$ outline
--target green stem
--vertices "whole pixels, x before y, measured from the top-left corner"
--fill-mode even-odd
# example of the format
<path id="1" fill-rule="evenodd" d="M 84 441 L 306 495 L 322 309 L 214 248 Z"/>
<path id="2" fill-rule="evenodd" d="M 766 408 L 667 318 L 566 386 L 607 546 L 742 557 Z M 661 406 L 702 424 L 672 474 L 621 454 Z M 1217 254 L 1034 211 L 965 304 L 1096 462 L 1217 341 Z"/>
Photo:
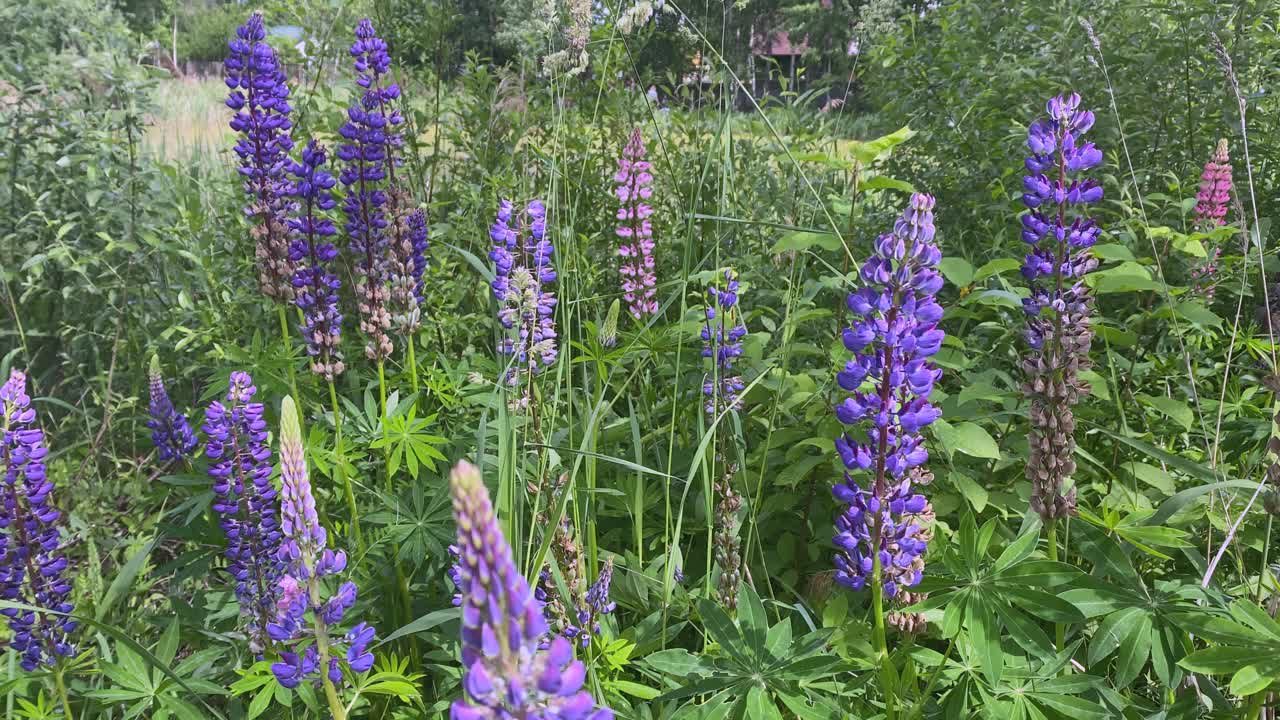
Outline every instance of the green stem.
<path id="1" fill-rule="evenodd" d="M 954 638 L 949 641 L 941 661 L 931 674 L 929 679 L 925 687 L 904 720 L 914 720 L 922 714 L 925 706 L 929 698 L 929 695 L 944 669 L 954 649 Z"/>
<path id="2" fill-rule="evenodd" d="M 1053 562 L 1058 562 L 1059 558 L 1059 554 L 1057 544 L 1057 521 L 1053 520 L 1048 523 L 1047 529 L 1048 559 Z M 1058 652 L 1062 651 L 1065 645 L 1065 627 L 1059 623 L 1055 623 L 1054 627 L 1056 648 Z"/>
<path id="3" fill-rule="evenodd" d="M 334 686 L 328 676 L 327 670 L 329 662 L 329 642 L 326 623 L 316 617 L 315 628 L 316 646 L 321 677 L 332 720 L 346 720 L 347 714 Z M 309 591 L 313 607 L 320 607 L 320 595 L 317 580 L 312 572 Z"/>
<path id="4" fill-rule="evenodd" d="M 1263 690 L 1250 696 L 1249 703 L 1242 715 L 1242 720 L 1264 720 L 1264 701 L 1268 691 Z"/>
<path id="5" fill-rule="evenodd" d="M 350 516 L 351 530 L 358 557 L 364 556 L 364 543 L 355 498 L 352 481 L 345 471 L 345 450 L 343 446 L 343 431 L 341 413 L 335 386 L 333 380 L 328 380 L 328 389 L 334 417 L 335 433 L 335 470 L 338 476 L 338 481 L 343 486 L 348 511 Z"/>
<path id="6" fill-rule="evenodd" d="M 294 398 L 300 398 L 297 388 L 295 370 L 292 358 L 292 347 L 290 339 L 290 334 L 285 306 L 277 304 L 277 309 L 282 341 L 282 346 L 285 352 L 285 356 L 291 393 Z"/>
<path id="7" fill-rule="evenodd" d="M 69 701 L 69 696 L 66 685 L 62 668 L 58 667 L 53 674 L 56 688 L 63 710 L 64 717 L 68 720 L 74 720 L 74 716 Z"/>
<path id="8" fill-rule="evenodd" d="M 1264 549 L 1260 574 L 1257 591 L 1254 601 L 1259 602 L 1263 593 L 1265 581 L 1270 573 L 1268 565 L 1269 561 L 1269 552 L 1272 535 L 1273 516 L 1268 512 L 1265 537 L 1264 542 Z"/>
<path id="9" fill-rule="evenodd" d="M 383 452 L 385 475 L 385 489 L 389 503 L 394 493 L 389 460 L 391 449 L 387 432 L 387 397 L 385 373 L 385 362 L 380 360 L 378 366 L 379 393 L 382 435 L 384 441 Z M 407 579 L 400 561 L 400 547 L 397 542 L 393 547 L 393 563 L 396 585 L 401 605 L 401 621 L 405 624 L 411 621 L 412 606 Z M 416 650 L 417 644 L 416 637 L 410 636 L 410 646 Z M 416 663 L 417 653 L 413 651 L 412 656 Z"/>
<path id="10" fill-rule="evenodd" d="M 419 389 L 418 370 L 415 353 L 416 339 L 415 335 L 410 334 L 406 336 L 405 340 L 407 345 L 407 360 L 410 367 L 412 392 L 416 393 Z"/>
<path id="11" fill-rule="evenodd" d="M 872 594 L 874 621 L 874 639 L 878 665 L 880 669 L 886 712 L 886 720 L 894 720 L 896 712 L 895 705 L 895 693 L 887 644 L 883 603 L 883 592 L 882 569 L 879 553 L 873 553 L 873 573 L 871 590 Z M 879 528 L 877 526 L 875 533 L 877 540 L 872 546 L 878 547 Z"/>

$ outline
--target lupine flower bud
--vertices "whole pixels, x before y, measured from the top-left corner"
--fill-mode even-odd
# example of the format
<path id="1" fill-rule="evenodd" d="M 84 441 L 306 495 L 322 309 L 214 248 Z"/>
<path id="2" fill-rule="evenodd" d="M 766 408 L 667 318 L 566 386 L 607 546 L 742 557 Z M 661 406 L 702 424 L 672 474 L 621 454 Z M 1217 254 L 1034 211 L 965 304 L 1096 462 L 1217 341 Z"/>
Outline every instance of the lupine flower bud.
<path id="1" fill-rule="evenodd" d="M 259 274 L 259 286 L 263 294 L 279 302 L 290 302 L 293 297 L 293 264 L 289 257 L 289 232 L 285 221 L 291 210 L 287 172 L 292 148 L 289 95 L 285 74 L 272 49 L 265 41 L 266 33 L 261 13 L 256 12 L 236 31 L 236 38 L 229 42 L 229 53 L 224 63 L 224 76 L 229 92 L 226 104 L 235 114 L 229 125 L 240 135 L 234 149 L 240 160 L 239 172 L 245 179 L 244 191 L 250 200 L 244 211 L 254 224 L 252 231 Z"/>
<path id="2" fill-rule="evenodd" d="M 150 416 L 146 426 L 152 430 L 151 437 L 161 463 L 182 462 L 191 457 L 196 451 L 199 444 L 185 415 L 177 412 L 166 392 L 158 357 L 152 355 L 149 372 Z"/>
<path id="3" fill-rule="evenodd" d="M 331 267 L 339 254 L 329 239 L 338 232 L 327 214 L 335 205 L 331 192 L 336 183 L 333 177 L 323 169 L 326 159 L 325 148 L 312 139 L 303 151 L 302 162 L 293 164 L 292 171 L 295 176 L 294 192 L 301 205 L 299 214 L 290 220 L 290 226 L 295 232 L 289 256 L 297 268 L 293 280 L 296 304 L 302 310 L 304 326 L 303 332 L 311 362 L 312 372 L 330 382 L 345 369 L 340 347 L 342 319 L 338 303 L 339 280 Z"/>
<path id="4" fill-rule="evenodd" d="M 610 305 L 605 319 L 598 333 L 598 341 L 605 347 L 614 347 L 617 341 L 620 306 L 619 300 L 615 299 Z"/>
<path id="5" fill-rule="evenodd" d="M 355 602 L 357 590 L 355 583 L 345 581 L 327 600 L 323 600 L 323 578 L 340 574 L 347 568 L 346 552 L 326 548 L 327 534 L 320 524 L 311 487 L 296 407 L 292 398 L 285 396 L 281 411 L 280 451 L 282 468 L 281 521 L 282 540 L 278 552 L 285 573 L 278 583 L 277 615 L 266 627 L 271 640 L 287 645 L 300 645 L 304 637 L 312 637 L 316 643 L 302 650 L 282 653 L 282 660 L 271 667 L 282 685 L 291 688 L 318 672 L 323 667 L 330 683 L 339 684 L 343 676 L 339 657 L 345 652 L 349 667 L 356 672 L 368 671 L 375 660 L 367 648 L 374 636 L 374 630 L 362 622 L 342 639 L 334 638 L 331 633 Z M 309 611 L 312 623 L 308 628 L 306 616 Z"/>
<path id="6" fill-rule="evenodd" d="M 621 262 L 619 269 L 623 293 L 633 317 L 638 320 L 657 314 L 655 262 L 653 254 L 654 246 L 650 216 L 654 213 L 649 201 L 652 195 L 651 164 L 645 160 L 646 150 L 638 127 L 632 133 L 619 161 L 619 169 L 613 178 L 617 185 L 616 192 L 620 205 L 617 215 L 619 224 L 615 232 L 621 241 L 618 251 Z"/>
<path id="7" fill-rule="evenodd" d="M 0 615 L 7 617 L 12 634 L 10 645 L 19 655 L 21 668 L 30 672 L 43 665 L 52 667 L 60 657 L 71 657 L 76 653 L 68 637 L 77 629 L 77 622 L 65 615 L 74 609 L 69 599 L 71 584 L 66 576 L 67 561 L 56 523 L 61 515 L 51 502 L 52 482 L 46 477 L 44 459 L 47 454 L 43 431 L 36 427 L 36 412 L 30 406 L 25 373 L 12 369 L 9 379 L 0 388 L 0 492 L 3 496 L 0 506 L 0 599 L 58 612 L 62 615 L 11 608 L 0 610 Z"/>
<path id="8" fill-rule="evenodd" d="M 872 576 L 878 556 L 883 593 L 890 598 L 921 581 L 927 537 L 917 518 L 928 507 L 925 497 L 912 490 L 916 472 L 929 458 L 920 432 L 941 415 L 928 399 L 942 372 L 929 360 L 939 349 L 945 333 L 937 326 L 944 312 L 934 297 L 944 282 L 936 268 L 942 256 L 934 241 L 933 196 L 916 193 L 889 233 L 882 235 L 859 272 L 864 287 L 848 295 L 847 304 L 854 316 L 853 325 L 843 331 L 843 344 L 854 356 L 837 375 L 837 385 L 848 394 L 834 409 L 841 423 L 865 430 L 866 443 L 847 432 L 836 439 L 836 449 L 847 470 L 843 482 L 833 488 L 834 497 L 849 506 L 836 521 L 836 582 L 860 591 Z M 850 473 L 867 472 L 873 476 L 864 488 Z"/>
<path id="9" fill-rule="evenodd" d="M 498 349 L 501 353 L 511 359 L 513 365 L 504 378 L 508 385 L 517 385 L 523 375 L 537 375 L 544 368 L 554 364 L 558 356 L 555 322 L 555 309 L 557 302 L 554 291 L 557 275 L 552 262 L 554 247 L 546 235 L 546 208 L 540 200 L 531 201 L 520 216 L 515 214 L 513 203 L 501 199 L 497 216 L 489 234 L 494 244 L 489 256 L 495 263 L 495 277 L 491 286 L 499 305 L 498 319 L 506 331 Z"/>
<path id="10" fill-rule="evenodd" d="M 704 377 L 703 391 L 706 398 L 704 408 L 707 414 L 715 416 L 726 409 L 741 409 L 739 394 L 745 388 L 741 378 L 735 371 L 734 362 L 742 353 L 741 341 L 747 331 L 737 307 L 738 302 L 739 284 L 737 273 L 729 268 L 723 275 L 723 286 L 712 285 L 707 288 L 708 298 L 705 314 L 706 322 L 700 334 L 704 343 L 702 357 L 713 359 L 713 368 Z"/>
<path id="11" fill-rule="evenodd" d="M 1102 200 L 1102 189 L 1096 180 L 1078 175 L 1102 163 L 1102 153 L 1082 137 L 1094 124 L 1093 112 L 1079 109 L 1080 97 L 1075 93 L 1056 97 L 1047 103 L 1048 119 L 1039 120 L 1030 127 L 1028 143 L 1031 153 L 1026 161 L 1023 202 L 1031 211 L 1022 217 L 1023 238 L 1032 248 L 1021 271 L 1031 284 L 1031 295 L 1023 301 L 1027 319 L 1026 336 L 1033 352 L 1023 359 L 1024 392 L 1030 399 L 1030 453 L 1026 473 L 1032 484 L 1031 506 L 1046 522 L 1075 513 L 1075 488 L 1063 495 L 1063 488 L 1075 471 L 1075 421 L 1072 408 L 1089 387 L 1077 374 L 1090 367 L 1089 352 L 1093 335 L 1089 320 L 1093 300 L 1082 278 L 1098 265 L 1090 251 L 1102 230 L 1086 213 L 1086 206 Z"/>
<path id="12" fill-rule="evenodd" d="M 450 480 L 460 553 L 459 571 L 463 598 L 462 626 L 463 698 L 452 703 L 450 720 L 498 720 L 505 717 L 552 720 L 612 720 L 612 710 L 597 707 L 591 695 L 582 689 L 587 672 L 582 663 L 573 659 L 570 641 L 556 636 L 545 651 L 538 645 L 548 626 L 528 584 L 514 564 L 511 549 L 501 531 L 479 470 L 464 460 L 454 468 Z"/>
<path id="13" fill-rule="evenodd" d="M 357 75 L 357 84 L 365 90 L 360 99 L 348 109 L 348 120 L 338 131 L 344 142 L 338 146 L 337 157 L 346 164 L 338 177 L 347 190 L 342 207 L 347 219 L 345 229 L 350 239 L 350 251 L 355 258 L 354 275 L 360 329 L 366 340 L 365 355 L 377 363 L 392 355 L 393 345 L 388 333 L 391 325 L 388 255 L 388 228 L 391 221 L 387 214 L 388 195 L 385 184 L 390 153 L 399 136 L 392 129 L 401 122 L 398 110 L 387 111 L 386 103 L 400 95 L 396 84 L 381 84 L 391 68 L 385 42 L 378 38 L 369 19 L 358 22 L 355 42 L 350 49 Z"/>
<path id="14" fill-rule="evenodd" d="M 276 591 L 284 568 L 278 556 L 282 538 L 276 501 L 277 493 L 271 483 L 272 457 L 262 403 L 251 402 L 256 390 L 250 375 L 243 372 L 232 372 L 225 402 L 214 401 L 207 410 L 204 431 L 207 438 L 205 453 L 211 463 L 208 472 L 213 479 L 214 509 L 221 517 L 220 524 L 227 538 L 228 570 L 236 580 L 236 595 L 246 620 L 250 649 L 260 655 L 268 645 L 267 625 L 275 616 Z"/>

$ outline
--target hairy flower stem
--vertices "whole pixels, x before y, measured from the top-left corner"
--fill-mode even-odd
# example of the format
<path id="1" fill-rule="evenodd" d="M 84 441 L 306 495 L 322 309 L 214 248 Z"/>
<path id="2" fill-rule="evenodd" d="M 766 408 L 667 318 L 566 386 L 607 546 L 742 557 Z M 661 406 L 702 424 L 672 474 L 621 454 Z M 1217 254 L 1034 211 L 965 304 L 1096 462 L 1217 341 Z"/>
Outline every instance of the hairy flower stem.
<path id="1" fill-rule="evenodd" d="M 389 499 L 394 493 L 390 463 L 391 448 L 387 425 L 388 420 L 385 372 L 385 361 L 379 359 L 378 368 L 380 407 L 382 434 L 384 440 L 383 455 L 385 474 L 385 489 Z M 401 549 L 399 543 L 393 543 L 393 564 L 395 572 L 395 582 L 401 605 L 401 622 L 406 623 L 411 621 L 412 606 L 407 579 L 400 561 Z M 418 658 L 416 637 L 410 637 L 410 644 L 413 649 L 411 657 Z"/>
<path id="2" fill-rule="evenodd" d="M 416 336 L 412 334 L 406 336 L 407 354 L 407 361 L 410 367 L 412 392 L 417 393 L 419 388 L 418 369 L 415 352 Z"/>
<path id="3" fill-rule="evenodd" d="M 63 710 L 63 714 L 66 720 L 75 720 L 69 701 L 69 696 L 65 681 L 63 668 L 60 663 L 53 673 L 55 685 Z"/>
<path id="4" fill-rule="evenodd" d="M 1046 540 L 1048 548 L 1048 559 L 1052 562 L 1059 562 L 1059 553 L 1057 543 L 1057 530 L 1058 522 L 1055 518 L 1047 523 Z M 1065 645 L 1065 629 L 1063 625 L 1059 623 L 1054 623 L 1055 643 L 1058 652 L 1062 651 Z"/>
<path id="5" fill-rule="evenodd" d="M 887 720 L 892 720 L 896 717 L 895 696 L 892 667 L 887 645 L 883 599 L 884 588 L 882 578 L 882 570 L 879 552 L 873 552 L 872 588 L 871 586 L 874 620 L 874 638 L 877 660 L 879 666 Z M 873 547 L 880 547 L 880 521 L 874 520 L 876 526 L 873 532 Z"/>
<path id="6" fill-rule="evenodd" d="M 293 397 L 299 397 L 296 381 L 296 375 L 294 365 L 292 361 L 292 348 L 286 310 L 284 304 L 277 304 L 277 313 L 280 326 L 282 341 L 282 345 L 284 350 L 291 393 Z"/>
<path id="7" fill-rule="evenodd" d="M 314 627 L 320 673 L 332 720 L 346 720 L 347 714 L 334 686 L 325 669 L 329 667 L 330 649 L 327 625 L 317 612 Z M 312 605 L 317 608 L 323 605 L 320 589 L 320 580 L 318 574 L 314 571 L 309 573 L 308 590 Z"/>
<path id="8" fill-rule="evenodd" d="M 343 445 L 343 432 L 341 412 L 334 382 L 329 379 L 328 384 L 329 396 L 334 417 L 335 433 L 335 459 L 334 466 L 338 481 L 343 487 L 348 511 L 350 516 L 351 532 L 357 553 L 357 557 L 362 557 L 364 553 L 364 543 L 351 478 L 347 475 L 345 467 L 345 449 Z"/>

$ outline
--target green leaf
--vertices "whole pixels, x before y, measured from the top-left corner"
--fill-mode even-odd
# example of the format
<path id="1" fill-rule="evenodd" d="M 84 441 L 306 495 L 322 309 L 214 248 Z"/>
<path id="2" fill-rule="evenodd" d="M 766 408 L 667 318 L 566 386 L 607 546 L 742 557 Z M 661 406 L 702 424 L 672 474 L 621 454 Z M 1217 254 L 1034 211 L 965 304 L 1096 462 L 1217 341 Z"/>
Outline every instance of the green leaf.
<path id="1" fill-rule="evenodd" d="M 1263 691 L 1276 681 L 1276 676 L 1270 673 L 1263 673 L 1260 664 L 1246 666 L 1234 674 L 1230 682 L 1230 691 L 1239 696 L 1247 697 Z"/>
<path id="2" fill-rule="evenodd" d="M 663 650 L 653 653 L 644 658 L 645 662 L 660 672 L 679 678 L 687 678 L 692 675 L 698 674 L 703 667 L 702 657 L 693 655 L 683 648 Z"/>
<path id="3" fill-rule="evenodd" d="M 863 165 L 868 165 L 889 155 L 893 148 L 914 136 L 916 132 L 905 126 L 894 132 L 869 141 L 858 141 L 851 143 L 851 153 L 856 161 Z"/>
<path id="4" fill-rule="evenodd" d="M 1163 290 L 1164 285 L 1152 279 L 1150 272 L 1146 267 L 1135 262 L 1123 262 L 1119 265 L 1105 270 L 1090 273 L 1084 281 L 1098 294 Z"/>
<path id="5" fill-rule="evenodd" d="M 1259 651 L 1255 648 L 1250 648 L 1226 646 L 1217 646 L 1192 652 L 1178 662 L 1178 665 L 1192 672 L 1213 675 L 1222 675 L 1235 673 L 1244 667 L 1257 661 Z"/>
<path id="6" fill-rule="evenodd" d="M 661 695 L 661 691 L 635 682 L 623 680 L 614 680 L 607 683 L 609 687 L 622 693 L 644 700 L 652 700 Z"/>
<path id="7" fill-rule="evenodd" d="M 761 685 L 753 685 L 748 693 L 746 700 L 746 720 L 781 720 L 781 716 L 769 694 Z"/>
<path id="8" fill-rule="evenodd" d="M 942 259 L 938 264 L 938 269 L 950 284 L 956 287 L 964 287 L 969 285 L 973 282 L 975 275 L 975 268 L 966 260 L 959 257 L 950 256 Z"/>
<path id="9" fill-rule="evenodd" d="M 394 631 L 371 647 L 377 648 L 405 636 L 427 631 L 443 623 L 461 617 L 459 608 L 448 608 L 434 611 L 418 618 Z"/>
<path id="10" fill-rule="evenodd" d="M 840 239 L 836 235 L 829 233 L 805 232 L 791 232 L 786 234 L 776 242 L 772 249 L 772 253 L 779 254 L 791 251 L 806 251 L 816 246 L 829 251 L 834 251 L 841 247 Z"/>
<path id="11" fill-rule="evenodd" d="M 1051 622 L 1067 624 L 1083 622 L 1085 617 L 1073 604 L 1051 593 L 1029 587 L 1012 587 L 1008 585 L 1001 585 L 1001 593 L 1016 605 L 1031 614 Z"/>
<path id="12" fill-rule="evenodd" d="M 1162 396 L 1154 396 L 1143 393 L 1138 393 L 1134 396 L 1142 403 L 1154 409 L 1178 423 L 1184 431 L 1190 431 L 1194 419 L 1194 413 L 1186 403 L 1176 399 Z"/>
<path id="13" fill-rule="evenodd" d="M 1004 657 L 1000 642 L 999 628 L 989 600 L 981 594 L 971 595 L 967 614 L 969 639 L 974 646 L 984 674 L 992 685 L 998 685 L 1003 671 Z"/>
<path id="14" fill-rule="evenodd" d="M 1175 493 L 1176 489 L 1174 479 L 1168 472 L 1157 466 L 1140 462 L 1132 461 L 1122 464 L 1122 468 L 1136 479 L 1162 492 L 1167 496 Z"/>
<path id="15" fill-rule="evenodd" d="M 998 445 L 985 429 L 973 422 L 963 422 L 953 425 L 944 420 L 939 419 L 931 426 L 935 435 L 948 451 L 949 455 L 960 452 L 977 458 L 1000 459 L 1001 455 Z"/>
<path id="16" fill-rule="evenodd" d="M 1140 617 L 1146 614 L 1144 609 L 1137 607 L 1126 607 L 1106 617 L 1094 634 L 1089 647 L 1088 662 L 1090 666 L 1094 666 L 1112 654 L 1120 645 L 1122 641 L 1128 634 L 1130 627 L 1138 623 Z"/>
<path id="17" fill-rule="evenodd" d="M 987 490 L 966 474 L 958 471 L 953 471 L 948 476 L 962 496 L 972 505 L 975 512 L 981 513 L 987 505 L 989 494 Z"/>
<path id="18" fill-rule="evenodd" d="M 899 191 L 905 193 L 911 193 L 915 192 L 915 188 L 911 183 L 884 175 L 879 175 L 861 181 L 858 185 L 858 191 L 880 190 L 885 189 Z"/>
<path id="19" fill-rule="evenodd" d="M 153 538 L 137 551 L 114 578 L 103 599 L 95 611 L 95 620 L 101 622 L 117 601 L 132 589 L 135 581 L 157 540 Z"/>
<path id="20" fill-rule="evenodd" d="M 1150 614 L 1142 613 L 1135 622 L 1127 623 L 1122 632 L 1114 670 L 1113 680 L 1116 687 L 1121 688 L 1126 687 L 1136 679 L 1150 656 L 1152 623 Z"/>
<path id="21" fill-rule="evenodd" d="M 749 585 L 744 583 L 741 588 L 739 595 L 739 622 L 748 647 L 753 655 L 758 658 L 764 658 L 765 639 L 768 631 L 768 620 L 759 597 Z"/>
<path id="22" fill-rule="evenodd" d="M 1128 247 L 1120 244 L 1111 243 L 1105 244 L 1095 245 L 1091 251 L 1093 255 L 1101 260 L 1108 261 L 1124 261 L 1133 262 L 1137 260 Z"/>
<path id="23" fill-rule="evenodd" d="M 1022 263 L 1018 260 L 1013 258 L 997 258 L 988 262 L 978 269 L 972 282 L 980 282 L 990 277 L 1002 275 L 1002 274 L 1019 269 Z"/>
<path id="24" fill-rule="evenodd" d="M 1132 596 L 1124 594 L 1119 591 L 1103 588 L 1074 588 L 1059 594 L 1060 598 L 1074 605 L 1087 619 L 1102 616 L 1132 604 L 1136 600 Z"/>

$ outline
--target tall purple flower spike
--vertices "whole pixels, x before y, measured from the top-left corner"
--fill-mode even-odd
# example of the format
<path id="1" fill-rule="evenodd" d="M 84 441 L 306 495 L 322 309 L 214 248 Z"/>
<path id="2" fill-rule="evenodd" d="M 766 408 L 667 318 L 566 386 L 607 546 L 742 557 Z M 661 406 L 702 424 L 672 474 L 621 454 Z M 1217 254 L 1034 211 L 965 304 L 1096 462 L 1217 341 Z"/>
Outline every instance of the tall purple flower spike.
<path id="1" fill-rule="evenodd" d="M 619 246 L 621 286 L 631 314 L 637 320 L 657 314 L 655 261 L 653 253 L 655 247 L 650 217 L 654 211 L 649 202 L 652 195 L 651 164 L 645 160 L 646 152 L 641 133 L 637 127 L 632 133 L 619 161 L 619 168 L 613 179 L 617 186 L 615 191 L 620 205 L 617 215 L 618 223 L 616 233 L 621 242 Z"/>
<path id="2" fill-rule="evenodd" d="M 294 234 L 289 256 L 297 267 L 292 283 L 296 292 L 295 300 L 303 316 L 303 332 L 312 372 L 331 382 L 345 370 L 340 344 L 343 317 L 339 309 L 338 294 L 340 282 L 332 267 L 339 253 L 330 239 L 338 232 L 328 214 L 336 205 L 331 192 L 336 184 L 334 177 L 323 169 L 327 159 L 325 148 L 312 139 L 303 150 L 301 163 L 293 163 L 292 169 L 295 179 L 293 190 L 300 204 L 300 213 L 289 221 Z"/>
<path id="3" fill-rule="evenodd" d="M 278 558 L 282 537 L 276 500 L 278 495 L 271 482 L 272 460 L 263 405 L 252 400 L 256 390 L 251 377 L 245 372 L 232 372 L 225 402 L 214 401 L 207 410 L 204 431 L 207 438 L 205 453 L 211 464 L 208 471 L 213 480 L 214 499 L 213 508 L 221 517 L 220 524 L 227 538 L 228 570 L 236 580 L 235 593 L 245 617 L 250 650 L 260 656 L 268 646 L 267 625 L 275 616 L 276 593 L 282 576 L 283 564 Z"/>
<path id="4" fill-rule="evenodd" d="M 394 219 L 388 216 L 387 170 L 400 137 L 393 130 L 401 121 L 398 111 L 388 111 L 386 103 L 399 95 L 398 87 L 393 84 L 383 86 L 382 81 L 391 66 L 385 42 L 378 38 L 370 21 L 364 18 L 357 24 L 355 41 L 350 49 L 357 75 L 357 83 L 365 92 L 347 111 L 348 121 L 338 130 L 343 142 L 338 146 L 337 155 L 345 164 L 338 178 L 347 191 L 342 208 L 346 218 L 345 229 L 350 241 L 350 251 L 354 258 L 355 293 L 361 333 L 366 337 L 365 356 L 380 363 L 392 354 L 394 347 L 388 334 L 392 320 L 390 308 L 392 270 L 389 265 L 389 228 Z"/>
<path id="5" fill-rule="evenodd" d="M 43 431 L 36 427 L 36 412 L 30 406 L 25 373 L 12 369 L 9 379 L 0 388 L 0 543 L 0 598 L 62 614 L 7 608 L 0 611 L 7 618 L 12 634 L 10 645 L 19 655 L 21 668 L 32 672 L 42 665 L 52 667 L 63 657 L 72 657 L 76 652 L 68 637 L 77 629 L 77 622 L 66 615 L 74 610 L 69 598 L 72 587 L 66 576 L 67 560 L 56 523 L 62 514 L 52 505 L 53 483 L 46 477 L 44 459 L 47 454 Z"/>
<path id="6" fill-rule="evenodd" d="M 1091 366 L 1089 355 L 1093 335 L 1089 319 L 1093 300 L 1083 278 L 1099 264 L 1089 249 L 1095 244 L 1102 230 L 1088 214 L 1088 206 L 1102 200 L 1103 190 L 1097 180 L 1080 175 L 1102 163 L 1102 152 L 1082 137 L 1094 125 L 1094 113 L 1080 109 L 1079 94 L 1057 96 L 1047 103 L 1048 118 L 1036 121 L 1029 128 L 1023 202 L 1031 211 L 1022 216 L 1023 238 L 1031 247 L 1021 270 L 1031 286 L 1031 295 L 1023 301 L 1027 321 L 1026 336 L 1032 351 L 1023 360 L 1024 392 L 1030 399 L 1030 452 L 1025 473 L 1032 484 L 1031 507 L 1047 522 L 1075 513 L 1075 489 L 1062 492 L 1075 470 L 1075 421 L 1072 408 L 1089 387 L 1077 374 Z"/>
<path id="7" fill-rule="evenodd" d="M 283 687 L 293 688 L 307 678 L 320 679 L 328 695 L 343 681 L 343 657 L 349 669 L 360 673 L 368 671 L 374 663 L 374 655 L 367 649 L 375 634 L 373 628 L 361 622 L 343 637 L 333 634 L 356 600 L 357 586 L 351 581 L 344 582 L 325 600 L 323 596 L 322 578 L 339 575 L 346 569 L 347 559 L 345 552 L 327 548 L 327 533 L 320 524 L 311 487 L 296 407 L 292 398 L 287 396 L 282 403 L 280 443 L 282 475 L 281 508 L 281 531 L 283 536 L 278 551 L 285 573 L 278 583 L 277 615 L 266 627 L 271 639 L 291 649 L 282 651 L 281 660 L 272 665 L 272 670 Z M 318 678 L 322 668 L 325 677 Z"/>
<path id="8" fill-rule="evenodd" d="M 515 566 L 512 553 L 498 523 L 479 470 L 464 460 L 453 469 L 450 480 L 460 553 L 459 578 L 462 591 L 462 652 L 464 697 L 452 703 L 450 720 L 494 720 L 516 718 L 547 720 L 613 720 L 611 709 L 597 706 L 591 695 L 582 689 L 586 676 L 586 666 L 572 658 L 572 644 L 562 636 L 555 637 L 545 651 L 538 646 L 548 628 L 540 607 L 527 582 Z"/>
<path id="9" fill-rule="evenodd" d="M 881 236 L 859 273 L 864 287 L 848 295 L 847 304 L 855 319 L 843 332 L 843 344 L 854 356 L 837 375 L 837 385 L 848 394 L 834 409 L 840 423 L 865 432 L 866 442 L 847 431 L 835 440 L 836 449 L 847 470 L 843 481 L 832 488 L 836 499 L 848 505 L 836 522 L 836 582 L 860 591 L 873 576 L 878 556 L 884 595 L 891 597 L 920 581 L 926 544 L 913 517 L 926 509 L 926 497 L 913 491 L 913 481 L 929 457 L 920 432 L 941 415 L 927 399 L 942 372 L 929 360 L 939 349 L 945 333 L 937 327 L 944 311 L 934 298 L 944 282 L 936 267 L 942 256 L 934 241 L 933 196 L 915 193 L 890 232 Z M 871 474 L 865 485 L 854 479 L 854 472 Z"/>
<path id="10" fill-rule="evenodd" d="M 704 345 L 701 356 L 713 359 L 713 367 L 704 377 L 703 393 L 705 397 L 704 407 L 706 414 L 715 415 L 727 409 L 739 409 L 741 405 L 739 394 L 745 389 L 742 379 L 735 368 L 735 360 L 742 355 L 741 339 L 748 333 L 738 307 L 740 285 L 737 274 L 733 269 L 724 270 L 722 284 L 709 286 L 705 316 L 706 320 L 701 335 Z"/>
<path id="11" fill-rule="evenodd" d="M 523 375 L 535 375 L 556 362 L 558 355 L 555 316 L 556 299 L 553 287 L 557 277 L 552 261 L 555 249 L 546 233 L 546 208 L 540 200 L 531 201 L 519 215 L 510 200 L 500 200 L 498 213 L 489 233 L 494 246 L 488 256 L 495 262 L 495 278 L 490 285 L 499 304 L 498 318 L 505 331 L 498 350 L 512 360 L 512 366 L 504 381 L 515 386 Z"/>
<path id="12" fill-rule="evenodd" d="M 183 462 L 194 456 L 199 444 L 186 416 L 178 412 L 174 407 L 166 391 L 160 368 L 158 357 L 153 355 L 149 371 L 149 392 L 150 398 L 148 427 L 152 430 L 151 437 L 161 463 Z"/>
<path id="13" fill-rule="evenodd" d="M 285 74 L 271 47 L 265 42 L 266 32 L 261 13 L 254 12 L 236 32 L 236 37 L 229 42 L 229 53 L 224 62 L 224 79 L 229 90 L 226 105 L 236 113 L 229 124 L 239 135 L 234 150 L 240 160 L 239 172 L 245 178 L 244 191 L 250 200 L 244 211 L 252 222 L 260 290 L 268 297 L 283 303 L 293 300 L 293 264 L 289 256 L 289 230 L 286 223 L 292 209 L 288 176 L 289 154 L 292 149 L 289 92 Z"/>

